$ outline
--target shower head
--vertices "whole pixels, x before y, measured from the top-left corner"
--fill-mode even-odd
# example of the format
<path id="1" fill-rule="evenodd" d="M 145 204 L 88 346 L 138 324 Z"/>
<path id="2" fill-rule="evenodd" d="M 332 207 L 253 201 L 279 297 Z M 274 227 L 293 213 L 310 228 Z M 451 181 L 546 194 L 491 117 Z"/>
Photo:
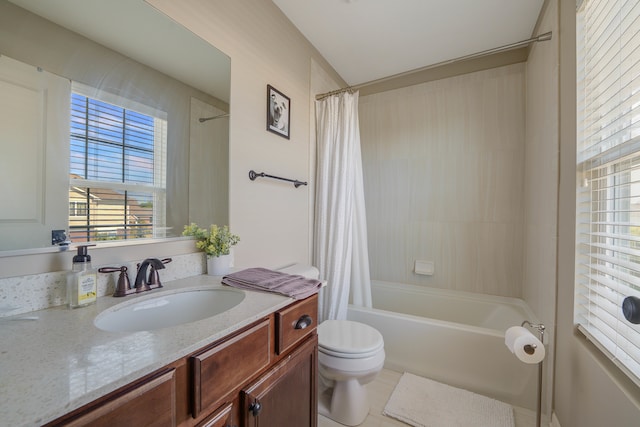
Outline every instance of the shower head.
<path id="1" fill-rule="evenodd" d="M 229 117 L 229 113 L 225 113 L 216 116 L 201 118 L 198 119 L 200 123 L 206 122 L 206 121 L 220 118 Z"/>

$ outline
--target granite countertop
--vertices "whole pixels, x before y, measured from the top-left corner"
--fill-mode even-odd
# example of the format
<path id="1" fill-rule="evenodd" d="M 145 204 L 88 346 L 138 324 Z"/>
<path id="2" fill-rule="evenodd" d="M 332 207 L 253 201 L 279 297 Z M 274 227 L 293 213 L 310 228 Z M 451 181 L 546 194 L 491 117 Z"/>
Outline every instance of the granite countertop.
<path id="1" fill-rule="evenodd" d="M 106 332 L 94 327 L 93 320 L 100 312 L 117 304 L 137 298 L 149 298 L 162 292 L 175 292 L 186 288 L 222 287 L 219 277 L 203 275 L 167 282 L 164 288 L 122 298 L 100 297 L 95 305 L 71 310 L 62 306 L 0 319 L 0 418 L 2 425 L 21 426 L 42 425 L 185 356 L 293 302 L 293 299 L 276 294 L 246 291 L 244 300 L 232 309 L 210 318 L 183 325 L 156 330 L 136 332 Z M 15 320 L 37 316 L 37 320 Z"/>

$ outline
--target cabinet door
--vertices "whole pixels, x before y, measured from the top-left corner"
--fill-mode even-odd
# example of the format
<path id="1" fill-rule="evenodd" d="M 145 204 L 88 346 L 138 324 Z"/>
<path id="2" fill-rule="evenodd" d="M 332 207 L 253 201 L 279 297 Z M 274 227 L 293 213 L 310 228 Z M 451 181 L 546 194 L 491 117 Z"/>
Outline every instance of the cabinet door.
<path id="1" fill-rule="evenodd" d="M 269 370 L 257 380 L 242 390 L 241 395 L 243 414 L 242 425 L 246 427 L 280 427 L 284 426 L 307 427 L 315 427 L 317 423 L 317 334 L 313 335 L 289 355 Z"/>
<path id="2" fill-rule="evenodd" d="M 50 425 L 59 426 L 85 426 L 89 425 L 93 427 L 134 426 L 176 426 L 175 368 L 167 372 L 161 373 L 129 388 L 124 389 L 113 397 L 99 403 L 82 411 L 78 415 L 63 421 L 55 422 Z"/>

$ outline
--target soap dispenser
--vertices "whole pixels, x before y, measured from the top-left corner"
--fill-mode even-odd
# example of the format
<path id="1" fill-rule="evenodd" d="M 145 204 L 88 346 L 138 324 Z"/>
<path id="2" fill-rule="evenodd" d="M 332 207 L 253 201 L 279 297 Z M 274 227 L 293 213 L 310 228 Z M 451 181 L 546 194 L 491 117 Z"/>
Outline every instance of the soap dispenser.
<path id="1" fill-rule="evenodd" d="M 83 307 L 95 303 L 97 299 L 97 271 L 91 267 L 91 256 L 88 254 L 87 247 L 96 245 L 82 245 L 77 247 L 77 253 L 73 258 L 72 272 L 69 272 L 67 283 L 67 292 L 68 308 L 74 308 Z"/>

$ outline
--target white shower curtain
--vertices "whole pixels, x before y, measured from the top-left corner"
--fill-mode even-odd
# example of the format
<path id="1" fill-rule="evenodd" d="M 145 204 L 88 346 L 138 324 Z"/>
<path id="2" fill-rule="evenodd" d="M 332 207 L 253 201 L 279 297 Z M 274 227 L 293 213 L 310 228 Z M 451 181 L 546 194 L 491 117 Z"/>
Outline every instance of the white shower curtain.
<path id="1" fill-rule="evenodd" d="M 314 242 L 314 263 L 320 271 L 320 277 L 328 282 L 328 286 L 321 290 L 319 306 L 321 320 L 332 319 L 346 319 L 350 294 L 352 303 L 361 306 L 371 307 L 371 296 L 364 195 L 358 114 L 358 93 L 342 93 L 329 96 L 316 102 L 317 156 L 316 196 L 315 213 Z"/>

